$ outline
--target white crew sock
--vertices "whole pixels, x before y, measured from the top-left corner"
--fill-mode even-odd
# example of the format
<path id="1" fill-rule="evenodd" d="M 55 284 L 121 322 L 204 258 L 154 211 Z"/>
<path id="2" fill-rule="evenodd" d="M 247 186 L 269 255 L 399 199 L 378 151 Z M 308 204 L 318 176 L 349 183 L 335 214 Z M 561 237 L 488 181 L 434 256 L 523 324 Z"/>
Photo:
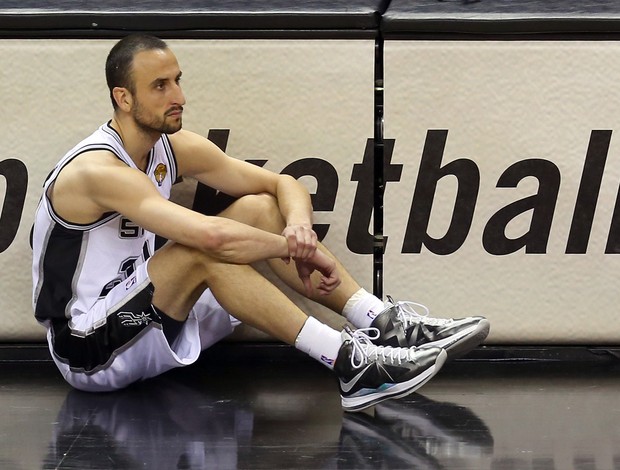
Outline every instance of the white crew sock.
<path id="1" fill-rule="evenodd" d="M 378 298 L 364 289 L 365 288 L 362 288 L 352 295 L 345 305 L 342 314 L 346 318 L 357 328 L 365 328 L 369 327 L 376 316 L 386 308 L 385 304 Z"/>
<path id="2" fill-rule="evenodd" d="M 299 350 L 307 354 L 332 370 L 342 343 L 341 333 L 322 323 L 313 317 L 308 317 L 297 337 L 295 341 L 295 347 Z"/>

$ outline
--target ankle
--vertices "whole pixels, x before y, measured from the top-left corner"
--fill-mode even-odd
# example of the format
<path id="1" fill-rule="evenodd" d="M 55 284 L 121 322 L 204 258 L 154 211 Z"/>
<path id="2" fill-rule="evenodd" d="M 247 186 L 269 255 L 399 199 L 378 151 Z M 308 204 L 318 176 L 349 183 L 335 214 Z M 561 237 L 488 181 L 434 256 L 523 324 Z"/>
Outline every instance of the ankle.
<path id="1" fill-rule="evenodd" d="M 360 288 L 357 292 L 352 295 L 345 305 L 342 312 L 343 316 L 349 320 L 354 325 L 358 328 L 366 328 L 370 326 L 375 317 L 385 309 L 384 303 L 378 298 L 364 289 L 365 288 Z"/>
<path id="2" fill-rule="evenodd" d="M 338 355 L 342 342 L 341 336 L 339 332 L 324 324 L 313 317 L 308 317 L 296 339 L 294 345 L 297 349 L 307 354 L 327 367 L 333 369 L 335 361 Z"/>

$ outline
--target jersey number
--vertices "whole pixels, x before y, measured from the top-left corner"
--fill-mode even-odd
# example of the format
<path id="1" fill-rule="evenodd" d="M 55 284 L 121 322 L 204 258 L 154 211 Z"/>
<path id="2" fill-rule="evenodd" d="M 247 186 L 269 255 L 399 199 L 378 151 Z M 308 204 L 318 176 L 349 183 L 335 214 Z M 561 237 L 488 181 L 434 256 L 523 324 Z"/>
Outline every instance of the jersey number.
<path id="1" fill-rule="evenodd" d="M 144 235 L 144 229 L 131 221 L 125 218 L 121 218 L 120 222 L 119 231 L 119 237 L 123 239 L 124 238 L 138 238 Z"/>

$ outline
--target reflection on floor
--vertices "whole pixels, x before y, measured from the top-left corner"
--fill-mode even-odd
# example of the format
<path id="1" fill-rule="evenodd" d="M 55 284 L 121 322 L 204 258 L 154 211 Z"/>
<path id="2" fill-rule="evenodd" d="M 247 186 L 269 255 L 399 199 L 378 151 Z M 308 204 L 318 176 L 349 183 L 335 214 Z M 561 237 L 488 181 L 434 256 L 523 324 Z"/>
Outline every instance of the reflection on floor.
<path id="1" fill-rule="evenodd" d="M 0 424 L 0 468 L 4 470 L 23 469 L 445 469 L 507 470 L 620 469 L 620 377 L 617 364 L 584 364 L 544 362 L 512 363 L 456 361 L 444 367 L 440 374 L 415 394 L 403 399 L 385 402 L 363 413 L 342 413 L 335 378 L 325 368 L 308 360 L 260 363 L 243 361 L 220 363 L 202 359 L 198 364 L 143 383 L 121 392 L 106 394 L 88 394 L 72 390 L 62 381 L 50 362 L 0 364 L 0 396 L 3 418 Z"/>

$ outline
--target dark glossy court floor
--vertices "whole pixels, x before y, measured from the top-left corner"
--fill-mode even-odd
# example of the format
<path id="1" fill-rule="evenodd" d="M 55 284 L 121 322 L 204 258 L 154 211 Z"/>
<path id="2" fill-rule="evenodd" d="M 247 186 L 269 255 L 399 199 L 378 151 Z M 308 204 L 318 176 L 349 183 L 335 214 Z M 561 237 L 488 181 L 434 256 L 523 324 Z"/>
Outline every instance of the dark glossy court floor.
<path id="1" fill-rule="evenodd" d="M 601 362 L 550 360 L 458 360 L 448 364 L 431 382 L 407 398 L 385 402 L 361 414 L 342 413 L 335 377 L 322 366 L 307 359 L 260 360 L 252 353 L 223 361 L 221 355 L 207 355 L 196 364 L 120 392 L 107 394 L 86 394 L 69 389 L 49 361 L 0 361 L 0 470 L 27 469 L 405 469 L 592 470 L 620 469 L 620 368 L 615 360 Z"/>

